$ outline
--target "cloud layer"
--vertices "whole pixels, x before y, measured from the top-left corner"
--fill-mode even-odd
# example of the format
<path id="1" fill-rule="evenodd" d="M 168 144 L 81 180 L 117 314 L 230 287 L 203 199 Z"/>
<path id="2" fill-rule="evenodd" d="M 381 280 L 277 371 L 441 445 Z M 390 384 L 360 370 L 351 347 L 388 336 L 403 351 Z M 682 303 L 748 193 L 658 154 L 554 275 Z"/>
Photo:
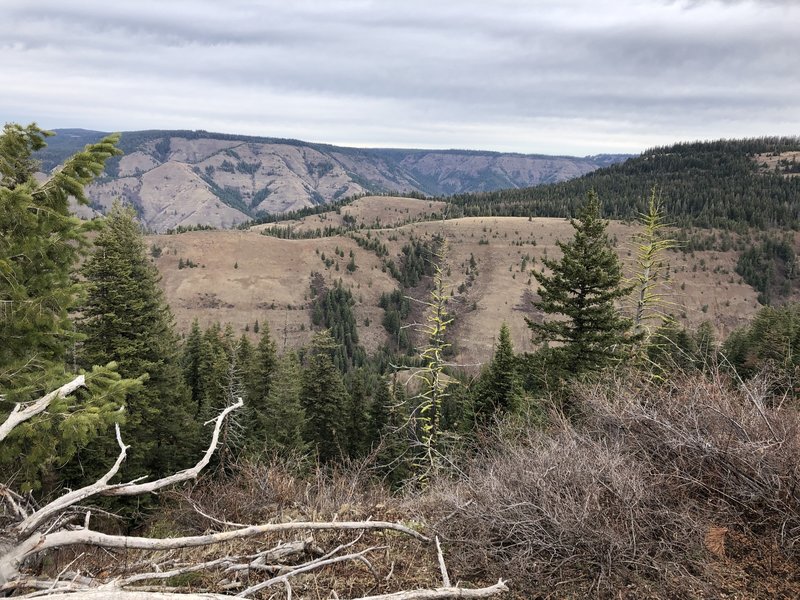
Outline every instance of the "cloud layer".
<path id="1" fill-rule="evenodd" d="M 800 2 L 757 1 L 551 0 L 456 0 L 387 2 L 361 0 L 225 1 L 212 0 L 122 1 L 4 0 L 0 9 L 3 32 L 0 38 L 0 112 L 6 121 L 36 121 L 47 127 L 74 126 L 105 130 L 187 128 L 295 138 L 346 145 L 463 148 L 574 154 L 635 151 L 676 140 L 800 133 L 800 71 L 796 39 L 800 18 Z"/>

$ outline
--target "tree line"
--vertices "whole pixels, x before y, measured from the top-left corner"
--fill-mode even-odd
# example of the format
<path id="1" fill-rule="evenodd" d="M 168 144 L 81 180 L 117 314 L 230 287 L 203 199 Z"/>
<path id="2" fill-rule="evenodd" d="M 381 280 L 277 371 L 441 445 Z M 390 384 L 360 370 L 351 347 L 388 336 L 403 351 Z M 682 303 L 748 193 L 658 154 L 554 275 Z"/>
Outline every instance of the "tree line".
<path id="1" fill-rule="evenodd" d="M 755 159 L 756 155 L 800 150 L 800 137 L 765 137 L 751 139 L 685 143 L 651 149 L 638 156 L 565 182 L 521 189 L 452 196 L 449 214 L 453 216 L 519 216 L 568 217 L 575 214 L 588 193 L 593 189 L 603 200 L 603 213 L 606 218 L 633 220 L 646 210 L 646 197 L 654 186 L 663 191 L 664 208 L 674 225 L 741 230 L 749 227 L 797 229 L 800 224 L 800 179 L 771 171 L 763 171 Z"/>

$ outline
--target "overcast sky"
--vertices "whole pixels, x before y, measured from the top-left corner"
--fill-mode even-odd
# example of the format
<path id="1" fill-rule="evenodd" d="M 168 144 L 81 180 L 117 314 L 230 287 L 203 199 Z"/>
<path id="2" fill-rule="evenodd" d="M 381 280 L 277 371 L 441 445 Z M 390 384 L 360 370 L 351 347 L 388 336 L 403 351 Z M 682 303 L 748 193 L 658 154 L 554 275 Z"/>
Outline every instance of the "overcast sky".
<path id="1" fill-rule="evenodd" d="M 203 129 L 230 133 L 284 137 L 354 146 L 486 149 L 517 152 L 584 155 L 605 152 L 637 152 L 651 146 L 685 140 L 800 133 L 800 0 L 745 1 L 725 0 L 383 0 L 0 0 L 0 113 L 5 121 L 36 122 L 45 127 L 79 127 L 109 131 L 161 128 Z"/>

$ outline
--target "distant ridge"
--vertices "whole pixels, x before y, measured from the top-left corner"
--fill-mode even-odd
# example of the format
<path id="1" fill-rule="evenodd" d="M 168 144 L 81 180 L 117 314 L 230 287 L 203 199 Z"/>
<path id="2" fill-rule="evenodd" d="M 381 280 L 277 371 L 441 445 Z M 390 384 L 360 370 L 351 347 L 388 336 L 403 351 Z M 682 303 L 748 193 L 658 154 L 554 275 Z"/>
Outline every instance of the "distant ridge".
<path id="1" fill-rule="evenodd" d="M 286 139 L 183 130 L 149 130 L 122 133 L 120 147 L 126 155 L 109 161 L 105 176 L 87 189 L 95 210 L 104 212 L 117 197 L 134 205 L 146 227 L 157 232 L 180 226 L 203 225 L 228 228 L 260 214 L 282 212 L 326 203 L 361 194 L 398 192 L 434 196 L 519 188 L 564 181 L 625 159 L 628 155 L 599 155 L 588 157 L 553 156 L 472 150 L 441 150 L 344 147 Z M 104 136 L 105 132 L 77 129 L 57 129 L 47 148 L 38 154 L 43 170 L 53 169 L 73 152 Z"/>

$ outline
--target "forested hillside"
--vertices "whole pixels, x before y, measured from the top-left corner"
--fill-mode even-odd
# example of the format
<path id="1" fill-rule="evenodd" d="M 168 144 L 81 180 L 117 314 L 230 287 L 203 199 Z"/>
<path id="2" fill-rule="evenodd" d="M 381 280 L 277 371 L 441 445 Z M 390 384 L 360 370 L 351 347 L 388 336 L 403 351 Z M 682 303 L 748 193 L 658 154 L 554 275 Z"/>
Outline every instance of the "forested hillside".
<path id="1" fill-rule="evenodd" d="M 604 216 L 616 219 L 635 219 L 646 207 L 646 199 L 654 185 L 663 200 L 665 211 L 672 223 L 681 226 L 714 227 L 742 230 L 749 227 L 797 229 L 800 225 L 800 179 L 794 170 L 800 143 L 799 137 L 767 137 L 752 139 L 683 143 L 651 149 L 638 156 L 565 182 L 521 189 L 453 196 L 452 202 L 461 211 L 452 211 L 456 215 L 571 216 L 593 188 L 602 200 Z"/>

